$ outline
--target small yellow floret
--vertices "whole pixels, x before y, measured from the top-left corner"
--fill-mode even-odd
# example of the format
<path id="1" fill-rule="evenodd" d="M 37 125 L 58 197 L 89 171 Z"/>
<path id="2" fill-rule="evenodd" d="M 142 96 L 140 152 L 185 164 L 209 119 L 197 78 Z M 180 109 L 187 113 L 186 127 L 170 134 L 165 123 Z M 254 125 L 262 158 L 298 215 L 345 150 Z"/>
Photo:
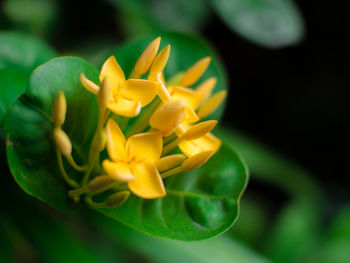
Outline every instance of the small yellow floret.
<path id="1" fill-rule="evenodd" d="M 158 37 L 152 41 L 143 52 L 137 61 L 135 66 L 134 69 L 137 74 L 142 75 L 147 72 L 147 71 L 151 65 L 158 51 L 158 50 L 160 43 L 161 38 L 159 37 Z"/>
<path id="2" fill-rule="evenodd" d="M 186 71 L 180 85 L 185 86 L 190 86 L 194 84 L 202 75 L 205 71 L 209 65 L 211 61 L 211 58 L 209 57 L 205 57 L 197 62 Z"/>
<path id="3" fill-rule="evenodd" d="M 168 60 L 170 53 L 170 44 L 163 49 L 161 50 L 155 59 L 150 69 L 150 71 L 148 79 L 151 80 L 156 80 L 156 74 L 162 73 L 164 69 Z"/>
<path id="4" fill-rule="evenodd" d="M 63 92 L 61 90 L 56 97 L 54 105 L 53 114 L 53 116 L 55 127 L 59 127 L 64 124 L 67 108 L 67 104 L 65 96 Z"/>

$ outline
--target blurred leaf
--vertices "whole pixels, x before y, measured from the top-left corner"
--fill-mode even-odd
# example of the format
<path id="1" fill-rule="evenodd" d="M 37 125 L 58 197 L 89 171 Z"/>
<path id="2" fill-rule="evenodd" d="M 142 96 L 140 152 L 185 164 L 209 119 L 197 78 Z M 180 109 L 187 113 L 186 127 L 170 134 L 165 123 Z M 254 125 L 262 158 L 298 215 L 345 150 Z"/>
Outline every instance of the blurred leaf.
<path id="1" fill-rule="evenodd" d="M 186 32 L 192 32 L 197 30 L 206 22 L 206 18 L 209 12 L 208 6 L 205 0 L 194 0 L 190 1 L 184 0 L 150 0 L 146 1 L 138 0 L 130 0 L 126 1 L 120 0 L 107 0 L 118 8 L 121 14 L 122 21 L 128 33 L 134 35 L 138 35 L 155 32 L 162 30 L 172 30 Z"/>
<path id="2" fill-rule="evenodd" d="M 144 235 L 106 218 L 96 217 L 94 219 L 105 234 L 142 253 L 149 258 L 150 262 L 169 263 L 187 262 L 194 263 L 211 263 L 215 262 L 226 263 L 252 263 L 269 262 L 268 260 L 237 242 L 224 236 L 216 237 L 208 240 L 197 242 L 189 242 L 161 239 Z"/>
<path id="3" fill-rule="evenodd" d="M 211 159 L 207 164 L 191 172 L 182 173 L 165 179 L 165 184 L 167 191 L 167 197 L 151 200 L 142 199 L 132 195 L 125 204 L 119 207 L 113 208 L 103 208 L 97 210 L 127 225 L 136 230 L 153 236 L 184 240 L 202 240 L 220 234 L 232 225 L 238 216 L 238 210 L 239 200 L 248 178 L 247 170 L 240 158 L 235 152 L 224 144 L 219 151 Z"/>
<path id="4" fill-rule="evenodd" d="M 302 40 L 304 33 L 304 27 L 301 15 L 292 0 L 210 0 L 210 2 L 216 12 L 230 28 L 241 36 L 261 46 L 273 48 L 279 48 L 295 44 Z"/>
<path id="5" fill-rule="evenodd" d="M 98 78 L 98 70 L 83 59 L 71 57 L 62 57 L 50 61 L 36 69 L 31 76 L 26 92 L 12 105 L 4 119 L 4 127 L 7 134 L 7 153 L 10 170 L 16 181 L 24 191 L 49 204 L 58 209 L 65 210 L 69 209 L 67 187 L 61 178 L 58 168 L 55 149 L 52 138 L 53 127 L 52 116 L 53 103 L 57 94 L 60 90 L 64 91 L 67 100 L 68 110 L 66 121 L 63 128 L 69 136 L 73 145 L 73 152 L 79 160 L 83 160 L 87 157 L 82 154 L 87 152 L 95 128 L 97 116 L 97 105 L 95 96 L 91 94 L 83 88 L 80 82 L 80 73 L 83 72 L 96 83 Z M 70 174 L 74 174 L 74 170 L 67 170 Z"/>
<path id="6" fill-rule="evenodd" d="M 5 0 L 3 4 L 3 10 L 4 14 L 13 25 L 18 29 L 29 32 L 37 34 L 42 34 L 47 32 L 49 28 L 53 23 L 56 17 L 56 0 Z"/>
<path id="7" fill-rule="evenodd" d="M 15 99 L 17 97 L 22 94 L 25 90 L 30 74 L 34 68 L 55 56 L 55 52 L 47 45 L 38 39 L 27 35 L 13 32 L 2 32 L 0 35 L 0 108 L 0 123 L 3 117 L 3 116 L 10 105 Z"/>
<path id="8" fill-rule="evenodd" d="M 57 220 L 37 208 L 35 203 L 25 201 L 27 207 L 14 211 L 12 208 L 12 219 L 21 230 L 26 237 L 33 243 L 34 247 L 38 250 L 39 256 L 43 262 L 59 263 L 74 262 L 95 263 L 100 262 L 98 259 L 85 244 L 64 225 Z"/>
<path id="9" fill-rule="evenodd" d="M 342 210 L 336 217 L 333 222 L 329 232 L 326 236 L 324 243 L 318 250 L 315 258 L 310 262 L 329 263 L 327 262 L 338 263 L 343 263 L 350 262 L 350 205 L 346 205 Z"/>
<path id="10" fill-rule="evenodd" d="M 208 56 L 212 56 L 212 61 L 207 70 L 199 80 L 197 85 L 204 80 L 213 77 L 217 77 L 218 81 L 213 92 L 217 92 L 221 90 L 228 90 L 226 73 L 219 57 L 210 45 L 202 39 L 189 35 L 181 33 L 164 33 L 159 34 L 162 38 L 160 49 L 169 44 L 171 45 L 171 50 L 169 59 L 165 69 L 165 76 L 167 80 L 179 72 L 182 72 L 186 70 L 197 61 L 202 58 Z M 127 76 L 130 73 L 140 55 L 151 41 L 159 35 L 157 34 L 152 34 L 147 37 L 123 45 L 114 52 L 112 53 L 114 54 Z M 211 115 L 211 119 L 220 119 L 224 109 L 224 104 Z"/>

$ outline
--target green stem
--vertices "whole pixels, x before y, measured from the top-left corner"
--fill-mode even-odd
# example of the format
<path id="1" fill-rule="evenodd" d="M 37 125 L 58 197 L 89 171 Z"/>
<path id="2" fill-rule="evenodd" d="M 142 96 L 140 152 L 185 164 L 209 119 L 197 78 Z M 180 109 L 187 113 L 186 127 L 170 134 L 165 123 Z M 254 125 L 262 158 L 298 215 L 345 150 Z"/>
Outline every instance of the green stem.
<path id="1" fill-rule="evenodd" d="M 126 117 L 124 117 L 121 122 L 120 125 L 119 124 L 121 130 L 123 131 L 127 125 L 129 121 L 130 118 Z"/>
<path id="2" fill-rule="evenodd" d="M 89 177 L 97 159 L 98 161 L 99 153 L 100 153 L 99 149 L 100 137 L 99 139 L 100 133 L 104 125 L 106 109 L 100 109 L 102 108 L 99 109 L 98 122 L 97 127 L 91 144 L 90 147 L 88 159 L 89 163 L 83 178 L 82 183 L 83 186 L 86 186 L 89 180 Z"/>
<path id="3" fill-rule="evenodd" d="M 78 196 L 87 192 L 88 190 L 89 192 L 89 188 L 88 186 L 84 186 L 73 190 L 71 190 L 68 192 L 68 196 L 73 198 L 74 197 Z"/>
<path id="4" fill-rule="evenodd" d="M 73 188 L 78 188 L 79 186 L 79 184 L 74 180 L 69 177 L 66 172 L 63 165 L 62 158 L 62 154 L 58 150 L 56 151 L 57 157 L 57 158 L 59 169 L 61 173 L 63 178 L 67 184 Z"/>
<path id="5" fill-rule="evenodd" d="M 66 156 L 66 158 L 69 164 L 76 170 L 82 172 L 86 170 L 87 168 L 87 166 L 80 166 L 76 163 L 71 155 L 70 156 Z"/>
<path id="6" fill-rule="evenodd" d="M 105 202 L 101 203 L 97 203 L 93 201 L 91 197 L 87 196 L 85 198 L 86 203 L 93 208 L 102 208 L 107 207 L 106 203 Z"/>
<path id="7" fill-rule="evenodd" d="M 182 138 L 180 137 L 176 139 L 171 142 L 165 146 L 163 147 L 162 156 L 167 154 L 168 153 L 178 145 L 182 140 Z"/>

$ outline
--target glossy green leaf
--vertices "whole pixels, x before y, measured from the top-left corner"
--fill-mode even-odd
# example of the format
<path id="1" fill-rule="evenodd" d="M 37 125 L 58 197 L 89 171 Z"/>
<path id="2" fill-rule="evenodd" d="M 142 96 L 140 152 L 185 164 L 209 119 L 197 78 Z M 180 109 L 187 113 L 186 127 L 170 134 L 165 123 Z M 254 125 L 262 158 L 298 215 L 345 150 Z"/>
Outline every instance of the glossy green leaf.
<path id="1" fill-rule="evenodd" d="M 0 35 L 0 108 L 0 121 L 2 120 L 3 116 L 10 105 L 16 98 L 24 92 L 28 82 L 29 76 L 33 69 L 43 63 L 55 56 L 55 52 L 51 48 L 41 41 L 33 37 L 23 34 L 11 32 L 2 32 Z"/>
<path id="2" fill-rule="evenodd" d="M 272 48 L 278 48 L 298 43 L 303 38 L 304 32 L 303 20 L 297 8 L 292 0 L 211 0 L 210 2 L 214 9 L 224 22 L 235 32 L 247 39 L 259 45 Z"/>
<path id="3" fill-rule="evenodd" d="M 231 239 L 224 235 L 207 240 L 196 242 L 189 242 L 173 240 L 166 240 L 144 235 L 111 220 L 107 218 L 98 217 L 94 216 L 93 218 L 97 225 L 106 235 L 146 256 L 151 262 L 158 263 L 175 263 L 180 262 L 203 263 L 211 263 L 215 262 L 226 263 L 230 263 L 234 262 L 241 263 L 259 263 L 270 262 L 269 260 L 246 247 L 237 241 Z"/>
<path id="4" fill-rule="evenodd" d="M 120 14 L 118 17 L 124 25 L 124 27 L 129 34 L 137 35 L 154 32 L 161 30 L 172 30 L 184 32 L 192 32 L 201 27 L 206 21 L 209 11 L 209 6 L 207 5 L 205 0 L 191 0 L 193 1 L 181 0 L 174 1 L 172 0 L 154 0 L 150 1 L 130 0 L 126 1 L 120 0 L 109 0 L 109 2 L 116 6 Z"/>
<path id="5" fill-rule="evenodd" d="M 73 145 L 73 153 L 77 160 L 82 161 L 86 159 L 86 154 L 96 125 L 97 113 L 96 97 L 84 89 L 80 82 L 80 73 L 83 72 L 96 83 L 98 79 L 98 70 L 83 59 L 70 57 L 54 59 L 39 67 L 32 73 L 26 93 L 14 102 L 4 118 L 4 125 L 7 136 L 7 149 L 8 161 L 11 172 L 17 182 L 23 190 L 39 199 L 48 203 L 58 209 L 65 210 L 69 209 L 69 204 L 67 194 L 68 189 L 61 178 L 58 168 L 52 136 L 53 125 L 52 118 L 52 110 L 54 99 L 60 90 L 64 91 L 68 106 L 66 121 L 63 128 L 69 136 Z M 74 174 L 74 170 L 67 170 L 70 174 Z"/>
<path id="6" fill-rule="evenodd" d="M 220 234 L 231 226 L 238 216 L 239 200 L 247 182 L 248 177 L 247 173 L 247 169 L 238 155 L 231 149 L 224 144 L 208 163 L 194 171 L 175 175 L 165 179 L 165 184 L 167 191 L 167 197 L 151 200 L 147 200 L 139 198 L 135 196 L 131 196 L 125 204 L 116 208 L 102 208 L 97 210 L 115 219 L 139 231 L 153 236 L 164 237 L 172 239 L 189 240 L 202 240 Z"/>
<path id="7" fill-rule="evenodd" d="M 213 92 L 217 92 L 221 90 L 227 90 L 228 88 L 226 73 L 217 54 L 209 44 L 200 38 L 181 33 L 161 33 L 160 36 L 162 37 L 160 49 L 169 44 L 171 45 L 171 50 L 169 59 L 165 69 L 165 76 L 167 80 L 180 72 L 184 72 L 197 61 L 202 58 L 208 56 L 212 56 L 212 61 L 207 70 L 200 79 L 194 86 L 211 77 L 217 77 L 218 81 Z M 134 66 L 138 58 L 150 42 L 159 35 L 157 34 L 152 34 L 147 37 L 126 44 L 117 49 L 113 54 L 115 56 L 125 72 L 127 76 Z M 221 105 L 211 116 L 212 119 L 220 119 L 224 109 L 224 105 Z"/>

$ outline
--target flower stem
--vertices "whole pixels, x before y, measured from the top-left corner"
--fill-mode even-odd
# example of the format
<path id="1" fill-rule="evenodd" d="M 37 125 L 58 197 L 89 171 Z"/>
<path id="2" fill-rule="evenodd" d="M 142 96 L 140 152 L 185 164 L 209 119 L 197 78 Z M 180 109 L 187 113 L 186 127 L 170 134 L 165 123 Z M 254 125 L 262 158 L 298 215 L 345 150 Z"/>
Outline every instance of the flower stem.
<path id="1" fill-rule="evenodd" d="M 182 137 L 180 137 L 176 139 L 171 142 L 165 146 L 163 147 L 162 156 L 167 154 L 168 153 L 173 149 L 182 141 Z"/>
<path id="2" fill-rule="evenodd" d="M 76 163 L 71 155 L 67 156 L 66 157 L 66 158 L 69 164 L 76 170 L 82 172 L 86 170 L 87 168 L 87 166 L 80 166 Z"/>
<path id="3" fill-rule="evenodd" d="M 57 157 L 57 158 L 59 169 L 63 177 L 63 178 L 67 184 L 73 188 L 78 188 L 79 186 L 79 184 L 74 180 L 69 177 L 66 172 L 63 165 L 62 158 L 62 154 L 58 150 L 56 151 Z"/>
<path id="4" fill-rule="evenodd" d="M 106 203 L 105 202 L 101 203 L 98 203 L 94 202 L 90 196 L 86 196 L 85 199 L 86 203 L 93 208 L 102 208 L 107 207 Z"/>

